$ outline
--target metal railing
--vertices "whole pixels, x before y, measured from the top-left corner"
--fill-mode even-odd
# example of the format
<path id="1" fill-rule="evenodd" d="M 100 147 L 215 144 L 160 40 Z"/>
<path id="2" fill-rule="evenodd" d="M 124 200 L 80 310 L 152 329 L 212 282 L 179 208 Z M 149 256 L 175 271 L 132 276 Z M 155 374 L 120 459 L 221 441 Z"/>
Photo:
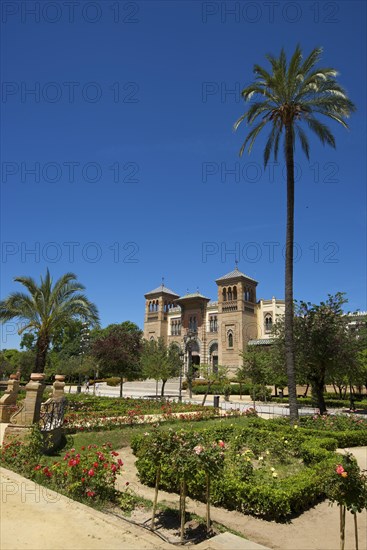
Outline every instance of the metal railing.
<path id="1" fill-rule="evenodd" d="M 63 424 L 64 416 L 66 408 L 66 399 L 61 399 L 60 401 L 56 401 L 51 398 L 47 401 L 41 405 L 40 419 L 39 423 L 40 425 L 41 431 L 50 431 L 57 428 L 61 427 Z"/>

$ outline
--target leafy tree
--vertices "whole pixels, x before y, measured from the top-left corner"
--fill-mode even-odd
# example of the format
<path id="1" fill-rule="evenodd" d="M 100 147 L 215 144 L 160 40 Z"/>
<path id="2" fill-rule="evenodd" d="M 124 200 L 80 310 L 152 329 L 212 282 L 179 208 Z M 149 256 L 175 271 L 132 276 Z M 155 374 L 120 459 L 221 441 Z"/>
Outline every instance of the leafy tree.
<path id="1" fill-rule="evenodd" d="M 295 331 L 295 345 L 297 369 L 299 375 L 311 385 L 313 395 L 321 414 L 326 413 L 326 407 L 324 399 L 324 388 L 326 381 L 342 371 L 343 371 L 349 382 L 357 364 L 358 352 L 357 339 L 347 328 L 348 319 L 343 314 L 342 307 L 347 301 L 342 293 L 338 293 L 334 296 L 329 295 L 327 300 L 317 305 L 304 302 L 297 303 L 294 327 Z M 284 322 L 280 320 L 275 324 L 275 333 L 277 337 L 279 349 L 284 358 Z"/>
<path id="2" fill-rule="evenodd" d="M 36 340 L 35 334 L 29 332 L 27 333 L 23 333 L 22 338 L 20 344 L 20 348 L 22 349 L 31 350 L 35 350 Z"/>
<path id="3" fill-rule="evenodd" d="M 235 124 L 236 130 L 244 120 L 249 126 L 256 124 L 248 134 L 240 150 L 241 156 L 248 144 L 249 154 L 256 139 L 264 127 L 271 127 L 264 151 L 264 164 L 266 168 L 272 150 L 277 161 L 280 139 L 284 134 L 284 151 L 287 175 L 286 255 L 285 264 L 285 348 L 291 420 L 296 420 L 298 416 L 294 355 L 293 300 L 294 211 L 294 152 L 297 137 L 308 160 L 309 156 L 309 142 L 303 126 L 307 126 L 323 143 L 335 147 L 335 139 L 329 128 L 317 119 L 318 115 L 322 115 L 335 121 L 347 128 L 345 119 L 355 110 L 355 106 L 348 98 L 345 91 L 336 81 L 337 72 L 332 68 L 322 68 L 316 67 L 322 52 L 322 48 L 315 48 L 304 60 L 301 49 L 298 45 L 288 64 L 285 51 L 282 49 L 278 58 L 271 55 L 266 55 L 271 67 L 271 72 L 258 65 L 254 65 L 255 81 L 241 91 L 245 101 L 250 101 L 255 95 L 257 99 Z"/>
<path id="4" fill-rule="evenodd" d="M 364 349 L 359 351 L 358 356 L 358 365 L 359 379 L 361 383 L 365 385 L 365 386 L 367 390 L 367 349 Z"/>
<path id="5" fill-rule="evenodd" d="M 15 292 L 0 302 L 0 321 L 6 322 L 16 318 L 25 321 L 25 325 L 20 329 L 19 334 L 26 332 L 36 334 L 36 343 L 35 372 L 43 373 L 45 368 L 48 350 L 55 336 L 59 334 L 62 329 L 77 319 L 84 321 L 91 325 L 97 325 L 99 321 L 97 307 L 80 291 L 84 290 L 84 286 L 76 280 L 76 275 L 67 272 L 54 283 L 47 268 L 46 276 L 41 278 L 40 286 L 30 277 L 15 277 L 15 281 L 21 283 L 29 293 Z"/>
<path id="6" fill-rule="evenodd" d="M 253 385 L 254 396 L 255 394 L 255 385 L 260 385 L 264 391 L 267 383 L 269 383 L 270 373 L 270 361 L 271 357 L 267 350 L 248 348 L 246 351 L 241 353 L 243 360 L 243 365 L 239 371 L 238 375 L 242 380 L 249 378 Z"/>
<path id="7" fill-rule="evenodd" d="M 161 392 L 161 396 L 164 397 L 164 389 L 168 379 L 178 376 L 181 366 L 181 361 L 177 345 L 172 344 L 169 346 L 166 345 L 163 338 L 158 338 L 158 340 L 147 340 L 144 342 L 142 356 L 141 355 L 142 374 L 144 378 L 152 378 L 157 381 L 162 380 Z"/>
<path id="8" fill-rule="evenodd" d="M 131 380 L 135 380 L 141 376 L 140 361 L 140 357 L 142 349 L 142 332 L 137 325 L 128 321 L 105 329 L 94 337 L 91 343 L 91 353 L 98 362 L 99 367 L 109 376 L 116 376 L 120 377 L 120 397 L 122 397 L 124 379 Z"/>
<path id="9" fill-rule="evenodd" d="M 228 372 L 228 368 L 225 367 L 218 364 L 216 369 L 213 369 L 212 366 L 203 363 L 200 367 L 200 375 L 207 380 L 207 387 L 203 398 L 202 405 L 203 406 L 205 405 L 206 399 L 212 386 L 217 383 L 224 384 L 229 379 L 227 378 Z"/>
<path id="10" fill-rule="evenodd" d="M 31 351 L 21 351 L 14 349 L 6 349 L 0 352 L 0 374 L 4 376 L 8 376 L 17 372 L 20 372 L 22 379 L 28 381 L 30 375 L 33 370 L 33 367 L 35 359 L 35 352 Z"/>

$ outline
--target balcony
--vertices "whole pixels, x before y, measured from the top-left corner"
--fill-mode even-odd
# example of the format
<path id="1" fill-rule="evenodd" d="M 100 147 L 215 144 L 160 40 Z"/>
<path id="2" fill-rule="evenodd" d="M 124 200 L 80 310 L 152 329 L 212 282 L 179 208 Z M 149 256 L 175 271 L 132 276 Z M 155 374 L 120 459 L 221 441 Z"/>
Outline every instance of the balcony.
<path id="1" fill-rule="evenodd" d="M 230 300 L 232 301 L 227 301 L 223 302 L 222 309 L 223 312 L 226 312 L 237 311 L 238 307 L 237 306 L 237 300 Z"/>

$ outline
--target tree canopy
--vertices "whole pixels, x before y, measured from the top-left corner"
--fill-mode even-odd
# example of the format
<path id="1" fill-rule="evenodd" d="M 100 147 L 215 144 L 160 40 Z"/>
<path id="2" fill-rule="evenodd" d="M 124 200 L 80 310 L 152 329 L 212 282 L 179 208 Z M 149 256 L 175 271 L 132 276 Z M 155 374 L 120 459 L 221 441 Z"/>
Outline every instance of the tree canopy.
<path id="1" fill-rule="evenodd" d="M 25 323 L 18 333 L 33 333 L 36 338 L 35 372 L 44 372 L 48 350 L 56 335 L 75 320 L 81 320 L 92 326 L 99 325 L 98 309 L 82 292 L 85 288 L 77 279 L 76 275 L 72 273 L 63 274 L 54 284 L 48 268 L 45 277 L 41 277 L 39 286 L 32 277 L 17 277 L 13 279 L 25 287 L 28 293 L 18 292 L 11 293 L 6 299 L 0 302 L 0 321 L 6 322 L 16 318 Z"/>

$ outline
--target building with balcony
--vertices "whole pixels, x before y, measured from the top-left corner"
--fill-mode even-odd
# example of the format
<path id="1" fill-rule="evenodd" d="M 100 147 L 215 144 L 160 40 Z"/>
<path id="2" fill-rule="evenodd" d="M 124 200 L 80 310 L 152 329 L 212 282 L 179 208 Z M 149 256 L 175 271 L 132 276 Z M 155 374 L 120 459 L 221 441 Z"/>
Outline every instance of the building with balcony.
<path id="1" fill-rule="evenodd" d="M 241 352 L 245 350 L 248 344 L 257 344 L 266 343 L 270 338 L 272 326 L 278 316 L 284 314 L 284 301 L 273 298 L 269 300 L 257 300 L 256 291 L 258 282 L 240 271 L 237 266 L 234 270 L 215 280 L 218 292 L 217 300 L 213 301 L 198 292 L 181 296 L 168 288 L 164 284 L 145 294 L 146 303 L 145 310 L 144 335 L 147 340 L 162 337 L 167 344 L 175 344 L 186 354 L 185 338 L 191 334 L 190 348 L 193 367 L 197 367 L 201 364 L 209 364 L 214 370 L 218 364 L 228 367 L 233 374 L 242 364 Z"/>

